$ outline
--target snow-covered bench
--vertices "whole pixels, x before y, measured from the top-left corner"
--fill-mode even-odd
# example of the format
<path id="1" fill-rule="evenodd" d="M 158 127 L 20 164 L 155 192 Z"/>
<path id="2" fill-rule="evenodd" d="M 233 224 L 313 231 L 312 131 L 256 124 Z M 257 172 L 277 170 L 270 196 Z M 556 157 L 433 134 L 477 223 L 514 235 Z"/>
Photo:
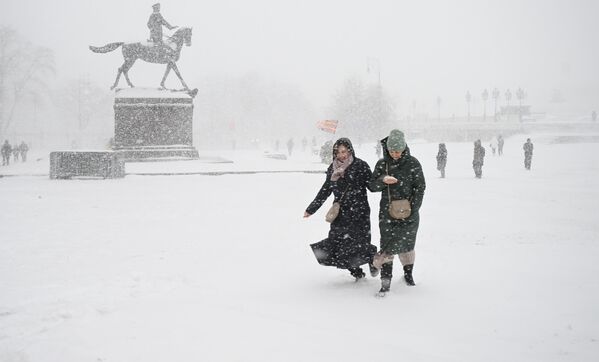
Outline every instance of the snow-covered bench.
<path id="1" fill-rule="evenodd" d="M 110 151 L 56 151 L 50 153 L 50 179 L 60 179 L 77 177 L 123 178 L 125 174 L 125 162 L 118 152 Z"/>

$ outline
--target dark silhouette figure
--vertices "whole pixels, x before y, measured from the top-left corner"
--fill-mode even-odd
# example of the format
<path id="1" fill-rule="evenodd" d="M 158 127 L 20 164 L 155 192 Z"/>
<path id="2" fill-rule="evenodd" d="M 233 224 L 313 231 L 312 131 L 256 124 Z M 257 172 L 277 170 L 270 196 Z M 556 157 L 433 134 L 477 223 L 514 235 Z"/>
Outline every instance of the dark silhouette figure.
<path id="1" fill-rule="evenodd" d="M 10 157 L 12 152 L 12 148 L 7 139 L 5 141 L 0 150 L 2 157 L 2 165 L 9 165 L 10 163 Z"/>
<path id="2" fill-rule="evenodd" d="M 377 157 L 377 159 L 379 159 L 381 158 L 382 148 L 381 143 L 378 141 L 377 141 L 375 146 L 375 150 Z"/>
<path id="3" fill-rule="evenodd" d="M 447 149 L 445 144 L 440 142 L 439 146 L 438 153 L 436 157 L 437 161 L 437 168 L 440 172 L 441 174 L 441 178 L 445 178 L 445 169 L 447 161 Z"/>
<path id="4" fill-rule="evenodd" d="M 147 26 L 150 30 L 150 40 L 156 45 L 163 44 L 163 37 L 162 26 L 168 27 L 169 31 L 177 27 L 175 26 L 171 26 L 163 17 L 160 12 L 160 3 L 155 3 L 157 4 L 152 5 L 153 13 L 151 14 L 147 23 Z"/>
<path id="5" fill-rule="evenodd" d="M 289 156 L 291 156 L 293 151 L 294 143 L 293 138 L 290 138 L 287 142 L 287 147 Z"/>
<path id="6" fill-rule="evenodd" d="M 503 135 L 499 135 L 497 139 L 498 151 L 498 156 L 501 156 L 503 153 L 504 140 L 502 136 Z"/>
<path id="7" fill-rule="evenodd" d="M 481 177 L 482 179 L 482 167 L 484 163 L 485 152 L 485 148 L 481 145 L 481 143 L 480 139 L 474 142 L 473 168 L 475 173 L 475 177 L 480 179 Z"/>
<path id="8" fill-rule="evenodd" d="M 22 162 L 26 162 L 27 158 L 27 153 L 29 149 L 28 145 L 27 145 L 23 140 L 19 146 L 19 148 Z"/>
<path id="9" fill-rule="evenodd" d="M 16 162 L 19 160 L 19 156 L 20 152 L 19 147 L 18 145 L 14 145 L 16 146 L 12 147 L 13 161 Z"/>
<path id="10" fill-rule="evenodd" d="M 525 142 L 523 146 L 524 152 L 524 163 L 526 170 L 530 170 L 531 168 L 531 164 L 534 146 L 530 138 L 527 138 L 527 141 Z"/>

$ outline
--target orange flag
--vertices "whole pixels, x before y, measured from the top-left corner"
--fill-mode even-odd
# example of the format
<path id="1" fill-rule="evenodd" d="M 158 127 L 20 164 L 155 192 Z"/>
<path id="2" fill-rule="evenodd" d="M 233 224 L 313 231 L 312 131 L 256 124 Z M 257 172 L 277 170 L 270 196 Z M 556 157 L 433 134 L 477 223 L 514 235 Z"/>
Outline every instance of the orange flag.
<path id="1" fill-rule="evenodd" d="M 338 121 L 336 120 L 323 120 L 317 122 L 317 128 L 318 128 L 323 131 L 330 133 L 335 133 L 338 125 Z"/>

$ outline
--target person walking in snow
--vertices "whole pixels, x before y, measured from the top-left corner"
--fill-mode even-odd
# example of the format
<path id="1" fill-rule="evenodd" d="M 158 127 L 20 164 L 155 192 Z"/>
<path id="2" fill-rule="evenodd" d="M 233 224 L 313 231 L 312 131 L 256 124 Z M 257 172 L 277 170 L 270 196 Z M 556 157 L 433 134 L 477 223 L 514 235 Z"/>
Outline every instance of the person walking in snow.
<path id="1" fill-rule="evenodd" d="M 12 149 L 13 157 L 13 161 L 16 163 L 19 159 L 20 152 L 19 147 L 19 146 L 15 144 L 14 148 L 13 146 Z"/>
<path id="2" fill-rule="evenodd" d="M 477 178 L 481 178 L 482 176 L 482 167 L 484 163 L 485 151 L 485 149 L 481 144 L 480 138 L 474 142 L 473 168 L 475 173 L 475 177 Z"/>
<path id="3" fill-rule="evenodd" d="M 502 136 L 503 135 L 499 135 L 497 139 L 498 151 L 498 156 L 501 156 L 503 153 L 504 140 Z"/>
<path id="4" fill-rule="evenodd" d="M 12 153 L 12 148 L 7 139 L 5 141 L 0 150 L 2 157 L 2 165 L 9 165 L 10 161 L 11 151 Z"/>
<path id="5" fill-rule="evenodd" d="M 373 256 L 376 252 L 376 246 L 371 244 L 371 238 L 370 209 L 367 197 L 367 186 L 371 176 L 370 167 L 366 162 L 356 157 L 351 141 L 347 138 L 340 138 L 334 143 L 332 148 L 333 160 L 327 170 L 325 180 L 316 196 L 306 209 L 304 213 L 304 218 L 310 217 L 321 207 L 331 194 L 335 195 L 333 201 L 339 203 L 339 211 L 337 216 L 332 220 L 327 239 L 310 245 L 320 265 L 333 266 L 342 269 L 347 269 L 356 280 L 364 278 L 365 274 L 361 267 L 364 263 L 371 265 Z M 371 276 L 376 276 L 378 272 L 375 268 L 370 268 Z"/>
<path id="6" fill-rule="evenodd" d="M 530 170 L 531 168 L 531 163 L 533 152 L 534 145 L 532 143 L 530 138 L 527 138 L 527 140 L 524 144 L 523 146 L 524 152 L 524 163 L 526 170 Z"/>
<path id="7" fill-rule="evenodd" d="M 382 151 L 382 148 L 380 142 L 377 141 L 375 146 L 375 150 L 377 157 L 377 159 L 380 159 Z"/>
<path id="8" fill-rule="evenodd" d="M 21 158 L 22 162 L 26 162 L 27 158 L 27 153 L 29 149 L 28 145 L 27 145 L 23 140 L 19 146 L 19 150 L 21 155 Z"/>
<path id="9" fill-rule="evenodd" d="M 379 160 L 375 166 L 369 185 L 370 190 L 374 192 L 381 192 L 379 216 L 380 244 L 380 250 L 375 258 L 374 266 L 381 269 L 381 286 L 378 295 L 383 296 L 389 291 L 393 274 L 393 256 L 398 255 L 403 268 L 405 282 L 410 286 L 415 286 L 413 275 L 413 270 L 415 259 L 415 248 L 416 238 L 419 226 L 419 210 L 422 204 L 426 185 L 422 168 L 420 163 L 410 152 L 405 140 L 404 133 L 394 128 L 389 136 L 380 141 L 383 149 L 383 158 Z M 403 219 L 398 219 L 392 216 L 389 210 L 390 205 L 393 200 L 408 200 L 411 208 L 411 214 Z"/>
<path id="10" fill-rule="evenodd" d="M 287 142 L 287 147 L 289 156 L 291 156 L 293 151 L 294 143 L 293 138 L 290 138 Z"/>
<path id="11" fill-rule="evenodd" d="M 437 170 L 439 170 L 441 174 L 441 178 L 445 178 L 445 169 L 447 161 L 447 149 L 445 144 L 440 142 L 439 146 L 438 153 L 436 157 L 437 163 Z"/>
<path id="12" fill-rule="evenodd" d="M 495 156 L 496 154 L 496 150 L 497 146 L 496 146 L 497 144 L 495 140 L 496 139 L 491 139 L 490 143 L 489 144 L 490 149 L 491 147 L 492 155 Z"/>

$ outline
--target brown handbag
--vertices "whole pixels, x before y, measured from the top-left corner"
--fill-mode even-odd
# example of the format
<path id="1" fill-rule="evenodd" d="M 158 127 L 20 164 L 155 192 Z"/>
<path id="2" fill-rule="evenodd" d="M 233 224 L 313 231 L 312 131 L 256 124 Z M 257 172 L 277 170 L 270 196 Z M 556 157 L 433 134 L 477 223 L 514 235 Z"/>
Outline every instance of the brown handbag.
<path id="1" fill-rule="evenodd" d="M 411 204 L 409 199 L 391 200 L 390 185 L 388 185 L 389 212 L 390 216 L 395 219 L 403 220 L 407 218 L 411 215 Z M 387 176 L 388 174 L 388 164 L 387 166 Z"/>
<path id="2" fill-rule="evenodd" d="M 340 203 L 338 202 L 334 202 L 331 207 L 326 214 L 325 219 L 327 222 L 331 223 L 335 220 L 339 213 L 340 209 Z"/>
<path id="3" fill-rule="evenodd" d="M 332 223 L 337 217 L 340 211 L 340 203 L 347 191 L 349 187 L 349 185 L 348 185 L 339 200 L 339 201 L 333 203 L 331 207 L 326 214 L 325 217 L 326 222 Z"/>

